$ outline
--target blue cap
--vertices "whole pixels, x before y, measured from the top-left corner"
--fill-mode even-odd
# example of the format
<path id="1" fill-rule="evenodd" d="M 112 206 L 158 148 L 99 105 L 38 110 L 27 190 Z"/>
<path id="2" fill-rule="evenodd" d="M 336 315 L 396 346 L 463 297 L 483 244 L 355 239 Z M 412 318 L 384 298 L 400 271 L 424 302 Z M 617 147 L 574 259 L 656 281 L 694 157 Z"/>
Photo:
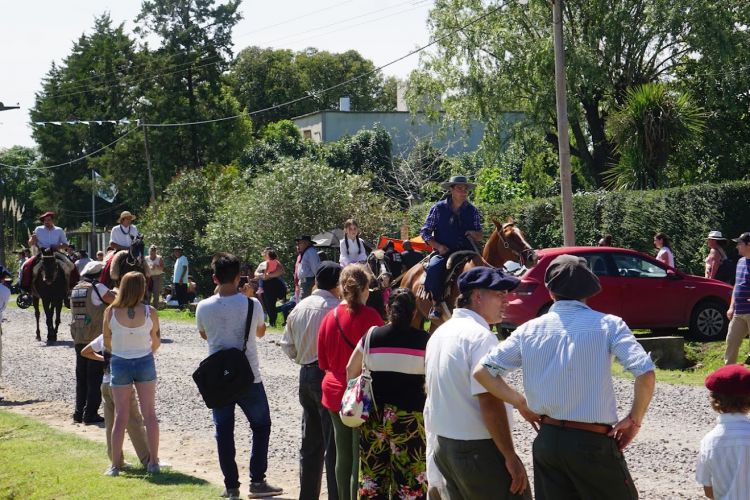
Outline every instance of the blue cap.
<path id="1" fill-rule="evenodd" d="M 472 268 L 459 276 L 458 281 L 459 290 L 463 294 L 473 289 L 506 290 L 512 290 L 516 288 L 520 282 L 518 278 L 505 274 L 501 269 L 481 266 Z"/>

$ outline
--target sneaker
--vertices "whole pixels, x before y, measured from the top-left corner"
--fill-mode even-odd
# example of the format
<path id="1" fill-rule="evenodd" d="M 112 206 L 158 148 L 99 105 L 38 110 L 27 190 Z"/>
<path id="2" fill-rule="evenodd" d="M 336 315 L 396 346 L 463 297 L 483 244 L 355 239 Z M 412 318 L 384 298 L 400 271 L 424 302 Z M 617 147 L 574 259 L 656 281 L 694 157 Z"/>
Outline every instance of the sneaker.
<path id="1" fill-rule="evenodd" d="M 105 472 L 104 475 L 106 476 L 113 477 L 117 477 L 119 474 L 120 470 L 119 468 L 114 466 L 110 466 Z"/>
<path id="2" fill-rule="evenodd" d="M 173 468 L 172 463 L 166 461 L 160 460 L 158 464 L 160 469 L 169 469 Z"/>
<path id="3" fill-rule="evenodd" d="M 280 495 L 284 493 L 283 488 L 276 487 L 269 484 L 265 481 L 260 482 L 251 482 L 249 488 L 249 498 L 263 498 L 276 496 Z"/>
<path id="4" fill-rule="evenodd" d="M 152 474 L 156 474 L 160 473 L 160 464 L 156 463 L 151 463 L 147 464 L 146 469 L 147 473 Z"/>
<path id="5" fill-rule="evenodd" d="M 221 495 L 222 498 L 227 498 L 231 500 L 240 500 L 240 489 L 238 488 L 229 488 L 224 490 L 224 491 Z"/>

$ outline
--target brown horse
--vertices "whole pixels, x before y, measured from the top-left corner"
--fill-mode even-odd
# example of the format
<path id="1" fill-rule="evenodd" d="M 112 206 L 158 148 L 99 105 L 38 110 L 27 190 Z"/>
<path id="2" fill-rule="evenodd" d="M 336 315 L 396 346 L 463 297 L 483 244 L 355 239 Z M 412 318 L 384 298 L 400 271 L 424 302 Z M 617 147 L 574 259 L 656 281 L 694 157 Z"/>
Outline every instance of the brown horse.
<path id="1" fill-rule="evenodd" d="M 476 254 L 462 266 L 461 273 L 477 266 L 503 267 L 506 261 L 515 261 L 527 267 L 532 267 L 537 264 L 538 258 L 536 253 L 531 247 L 511 217 L 504 223 L 493 220 L 495 228 L 484 247 L 482 257 Z M 423 322 L 428 316 L 432 303 L 423 293 L 422 278 L 425 272 L 423 266 L 419 263 L 406 272 L 401 281 L 401 286 L 412 290 L 417 297 L 417 313 L 413 322 L 413 326 L 421 328 Z M 448 303 L 452 308 L 459 293 L 457 283 L 453 280 Z M 432 321 L 430 331 L 434 331 L 450 315 L 443 311 L 443 318 Z"/>

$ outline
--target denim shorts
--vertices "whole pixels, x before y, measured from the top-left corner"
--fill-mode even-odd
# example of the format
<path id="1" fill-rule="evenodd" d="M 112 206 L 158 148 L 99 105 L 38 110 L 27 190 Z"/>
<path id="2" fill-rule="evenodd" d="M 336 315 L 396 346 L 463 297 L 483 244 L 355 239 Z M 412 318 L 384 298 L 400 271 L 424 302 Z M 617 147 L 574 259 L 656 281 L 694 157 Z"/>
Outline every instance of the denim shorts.
<path id="1" fill-rule="evenodd" d="M 128 386 L 134 383 L 140 383 L 155 382 L 157 377 L 153 352 L 143 357 L 131 359 L 112 355 L 110 364 L 111 376 L 111 380 L 110 385 L 114 387 Z"/>

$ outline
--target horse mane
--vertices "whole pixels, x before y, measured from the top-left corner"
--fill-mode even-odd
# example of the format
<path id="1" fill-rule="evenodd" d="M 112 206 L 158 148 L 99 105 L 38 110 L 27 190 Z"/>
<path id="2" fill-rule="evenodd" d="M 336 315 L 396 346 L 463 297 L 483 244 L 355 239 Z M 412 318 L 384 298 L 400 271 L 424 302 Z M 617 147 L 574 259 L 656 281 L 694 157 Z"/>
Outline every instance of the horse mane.
<path id="1" fill-rule="evenodd" d="M 112 258 L 110 269 L 110 278 L 116 282 L 120 280 L 123 274 L 122 270 L 126 265 L 126 261 L 129 256 L 129 250 L 118 250 Z M 144 276 L 149 277 L 149 271 L 148 266 L 142 266 L 138 270 L 142 272 Z M 130 271 L 135 269 L 129 269 Z"/>

